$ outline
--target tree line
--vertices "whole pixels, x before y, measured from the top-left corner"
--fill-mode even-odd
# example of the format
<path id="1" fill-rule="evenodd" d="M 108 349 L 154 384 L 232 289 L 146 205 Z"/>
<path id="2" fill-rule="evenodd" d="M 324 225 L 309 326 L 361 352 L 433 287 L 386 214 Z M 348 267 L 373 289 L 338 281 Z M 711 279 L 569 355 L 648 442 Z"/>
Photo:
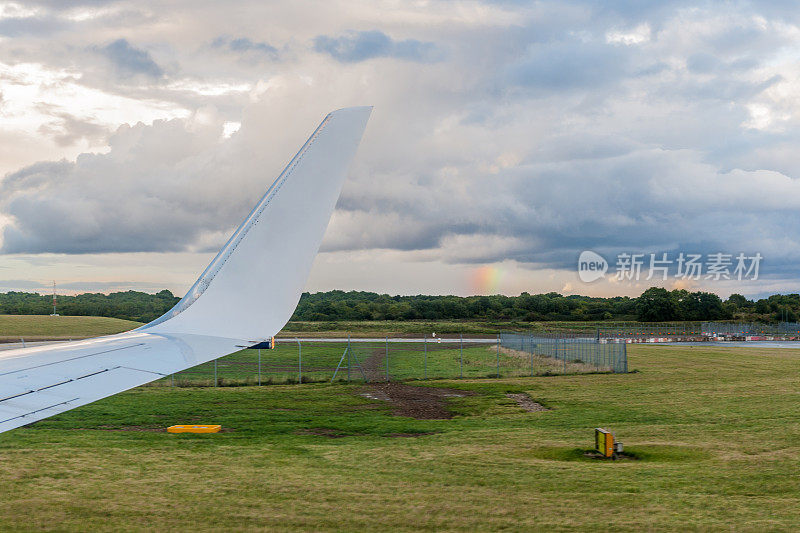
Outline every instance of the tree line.
<path id="1" fill-rule="evenodd" d="M 647 322 L 725 320 L 754 320 L 771 322 L 783 319 L 795 322 L 800 314 L 800 294 L 776 295 L 755 301 L 734 293 L 725 301 L 715 294 L 707 292 L 650 288 L 638 297 L 612 297 L 606 298 L 571 295 L 565 296 L 554 292 L 534 295 L 524 292 L 518 296 L 497 295 L 460 297 L 456 296 L 392 296 L 370 292 L 351 291 L 347 292 L 337 290 L 312 294 L 304 293 L 291 320 L 299 321 L 366 320 L 461 320 L 576 321 L 643 321 Z"/>
<path id="2" fill-rule="evenodd" d="M 167 290 L 163 290 L 155 294 L 134 291 L 118 292 L 109 294 L 95 293 L 87 293 L 73 296 L 59 295 L 57 299 L 57 311 L 59 315 L 80 316 L 95 316 L 110 317 L 143 322 L 148 322 L 162 315 L 174 306 L 180 300 Z M 0 314 L 39 315 L 50 315 L 53 311 L 52 295 L 42 295 L 37 293 L 17 292 L 0 293 Z"/>
<path id="3" fill-rule="evenodd" d="M 371 292 L 338 290 L 303 294 L 291 320 L 298 321 L 374 320 L 497 320 L 538 321 L 643 321 L 648 322 L 716 320 L 797 321 L 800 316 L 800 294 L 774 295 L 764 299 L 750 300 L 739 294 L 734 294 L 724 301 L 715 294 L 708 292 L 649 288 L 638 297 L 613 297 L 605 298 L 558 294 L 554 292 L 533 295 L 524 292 L 518 296 L 393 296 Z M 64 315 L 113 317 L 147 323 L 171 309 L 179 300 L 167 289 L 154 294 L 132 291 L 107 294 L 93 293 L 58 297 L 58 313 Z M 0 293 L 0 314 L 51 314 L 53 296 L 22 292 Z"/>

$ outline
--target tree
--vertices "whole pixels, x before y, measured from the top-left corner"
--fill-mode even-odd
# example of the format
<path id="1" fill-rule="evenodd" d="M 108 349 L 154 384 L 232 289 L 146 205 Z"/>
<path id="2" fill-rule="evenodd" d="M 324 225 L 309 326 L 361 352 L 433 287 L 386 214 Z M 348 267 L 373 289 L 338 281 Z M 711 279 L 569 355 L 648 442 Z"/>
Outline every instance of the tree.
<path id="1" fill-rule="evenodd" d="M 653 287 L 646 290 L 637 300 L 636 309 L 638 320 L 651 322 L 676 320 L 678 313 L 676 304 L 672 296 L 665 288 Z"/>

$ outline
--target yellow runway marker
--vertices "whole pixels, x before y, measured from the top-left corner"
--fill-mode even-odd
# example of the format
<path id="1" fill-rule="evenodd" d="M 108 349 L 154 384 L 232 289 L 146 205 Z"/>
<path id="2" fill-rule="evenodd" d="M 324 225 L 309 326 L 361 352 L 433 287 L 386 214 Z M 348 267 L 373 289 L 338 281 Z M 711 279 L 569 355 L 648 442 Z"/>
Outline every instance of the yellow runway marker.
<path id="1" fill-rule="evenodd" d="M 167 428 L 167 431 L 171 433 L 218 433 L 221 429 L 221 425 L 174 425 Z"/>

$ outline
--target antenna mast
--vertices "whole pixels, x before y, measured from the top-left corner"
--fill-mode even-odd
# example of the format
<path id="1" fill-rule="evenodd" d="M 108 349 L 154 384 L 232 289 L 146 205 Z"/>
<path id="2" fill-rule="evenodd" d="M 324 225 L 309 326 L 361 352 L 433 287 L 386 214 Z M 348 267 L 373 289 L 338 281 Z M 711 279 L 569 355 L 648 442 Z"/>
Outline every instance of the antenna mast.
<path id="1" fill-rule="evenodd" d="M 54 279 L 53 284 L 53 312 L 51 316 L 59 316 L 57 313 L 57 308 L 56 287 L 56 283 Z"/>

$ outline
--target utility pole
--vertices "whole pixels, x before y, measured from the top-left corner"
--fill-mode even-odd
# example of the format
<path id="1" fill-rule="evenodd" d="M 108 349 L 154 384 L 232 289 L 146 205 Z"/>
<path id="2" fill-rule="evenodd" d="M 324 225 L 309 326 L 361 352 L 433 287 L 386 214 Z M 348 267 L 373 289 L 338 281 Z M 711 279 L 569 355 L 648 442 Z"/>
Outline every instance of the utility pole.
<path id="1" fill-rule="evenodd" d="M 53 307 L 53 312 L 51 316 L 59 316 L 57 313 L 57 308 L 56 287 L 56 283 L 54 279 L 53 284 L 53 301 L 52 299 Z"/>

